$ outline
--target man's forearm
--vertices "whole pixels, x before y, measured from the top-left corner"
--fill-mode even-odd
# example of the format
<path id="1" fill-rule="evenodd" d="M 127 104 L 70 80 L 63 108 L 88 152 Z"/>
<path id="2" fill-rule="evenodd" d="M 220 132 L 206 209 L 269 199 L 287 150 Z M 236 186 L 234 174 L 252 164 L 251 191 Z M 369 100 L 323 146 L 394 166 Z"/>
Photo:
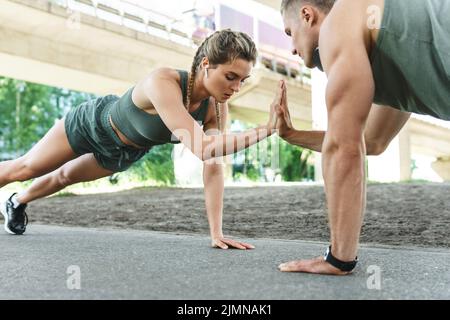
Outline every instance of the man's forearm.
<path id="1" fill-rule="evenodd" d="M 341 260 L 346 261 L 354 260 L 357 250 L 362 222 L 365 208 L 365 188 L 364 151 L 362 147 L 360 152 L 354 152 L 336 151 L 325 150 L 322 155 L 323 159 L 323 171 L 328 208 L 331 237 L 332 253 Z"/>
<path id="2" fill-rule="evenodd" d="M 325 131 L 305 131 L 292 129 L 287 133 L 281 136 L 284 140 L 293 145 L 302 146 L 300 147 L 306 148 L 318 152 L 322 152 L 322 146 L 325 134 Z"/>
<path id="3" fill-rule="evenodd" d="M 322 147 L 326 131 L 305 131 L 292 129 L 288 132 L 284 134 L 280 137 L 289 143 L 293 145 L 297 145 L 310 150 L 318 152 L 322 152 Z M 377 148 L 379 146 L 375 143 L 371 143 L 370 137 L 366 137 L 365 141 L 366 145 L 366 149 L 367 155 L 376 155 L 380 154 Z"/>

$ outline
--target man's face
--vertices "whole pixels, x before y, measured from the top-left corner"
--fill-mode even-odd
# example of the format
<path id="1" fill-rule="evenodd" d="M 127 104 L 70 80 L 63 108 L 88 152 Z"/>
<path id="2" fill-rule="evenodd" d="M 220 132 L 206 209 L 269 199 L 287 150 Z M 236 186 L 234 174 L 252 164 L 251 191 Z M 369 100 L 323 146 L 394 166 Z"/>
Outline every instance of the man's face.
<path id="1" fill-rule="evenodd" d="M 318 23 L 313 24 L 314 18 L 317 22 L 316 11 L 310 6 L 305 5 L 298 9 L 292 8 L 283 14 L 283 21 L 285 29 L 285 33 L 292 39 L 292 52 L 294 55 L 298 55 L 303 59 L 306 66 L 310 68 L 314 68 L 313 53 L 318 45 Z"/>

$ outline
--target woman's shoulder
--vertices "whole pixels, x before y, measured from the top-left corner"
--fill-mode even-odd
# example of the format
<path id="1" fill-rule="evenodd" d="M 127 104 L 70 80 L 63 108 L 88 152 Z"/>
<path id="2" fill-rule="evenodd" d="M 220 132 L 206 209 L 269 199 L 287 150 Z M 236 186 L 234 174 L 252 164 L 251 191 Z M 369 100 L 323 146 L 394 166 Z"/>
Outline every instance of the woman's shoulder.
<path id="1" fill-rule="evenodd" d="M 153 88 L 158 83 L 162 80 L 168 80 L 179 85 L 181 88 L 181 78 L 180 73 L 176 69 L 164 67 L 154 69 L 152 72 L 151 72 L 143 79 L 137 83 L 135 87 L 135 91 L 140 91 L 145 92 L 149 88 Z"/>
<path id="2" fill-rule="evenodd" d="M 174 80 L 179 83 L 180 83 L 180 79 L 181 79 L 179 70 L 171 68 L 165 67 L 161 67 L 154 70 L 150 73 L 149 78 L 158 79 L 162 79 L 161 78 L 165 79 Z"/>

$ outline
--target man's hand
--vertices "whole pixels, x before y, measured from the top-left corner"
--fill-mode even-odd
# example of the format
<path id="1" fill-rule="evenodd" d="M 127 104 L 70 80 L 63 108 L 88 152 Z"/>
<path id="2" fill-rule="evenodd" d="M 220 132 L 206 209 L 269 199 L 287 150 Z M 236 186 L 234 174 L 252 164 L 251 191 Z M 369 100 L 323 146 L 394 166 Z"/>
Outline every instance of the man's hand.
<path id="1" fill-rule="evenodd" d="M 276 111 L 277 112 L 278 120 L 276 126 L 277 131 L 279 136 L 282 138 L 284 138 L 288 136 L 290 132 L 294 129 L 292 124 L 289 110 L 288 106 L 287 95 L 287 87 L 284 83 L 282 90 L 282 94 L 280 106 Z"/>
<path id="2" fill-rule="evenodd" d="M 347 275 L 352 272 L 345 272 L 338 269 L 330 264 L 324 260 L 323 256 L 315 258 L 306 260 L 298 260 L 280 264 L 278 267 L 280 271 L 285 272 L 298 272 L 318 274 L 333 275 Z"/>
<path id="3" fill-rule="evenodd" d="M 253 245 L 245 243 L 240 241 L 236 241 L 222 236 L 223 237 L 216 237 L 212 238 L 211 246 L 215 248 L 228 249 L 229 247 L 244 250 L 248 249 L 252 249 L 256 248 Z"/>

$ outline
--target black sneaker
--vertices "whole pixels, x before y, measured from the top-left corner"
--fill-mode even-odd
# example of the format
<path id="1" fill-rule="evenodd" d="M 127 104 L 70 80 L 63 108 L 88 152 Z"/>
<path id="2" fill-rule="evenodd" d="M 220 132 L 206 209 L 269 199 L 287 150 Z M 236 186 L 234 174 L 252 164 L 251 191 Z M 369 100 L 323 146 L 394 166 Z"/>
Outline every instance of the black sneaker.
<path id="1" fill-rule="evenodd" d="M 26 229 L 26 225 L 28 224 L 28 219 L 27 215 L 25 211 L 27 204 L 21 204 L 15 209 L 11 198 L 17 193 L 14 193 L 11 197 L 0 205 L 0 210 L 3 215 L 5 219 L 4 228 L 7 233 L 13 234 L 20 235 L 24 233 Z"/>

